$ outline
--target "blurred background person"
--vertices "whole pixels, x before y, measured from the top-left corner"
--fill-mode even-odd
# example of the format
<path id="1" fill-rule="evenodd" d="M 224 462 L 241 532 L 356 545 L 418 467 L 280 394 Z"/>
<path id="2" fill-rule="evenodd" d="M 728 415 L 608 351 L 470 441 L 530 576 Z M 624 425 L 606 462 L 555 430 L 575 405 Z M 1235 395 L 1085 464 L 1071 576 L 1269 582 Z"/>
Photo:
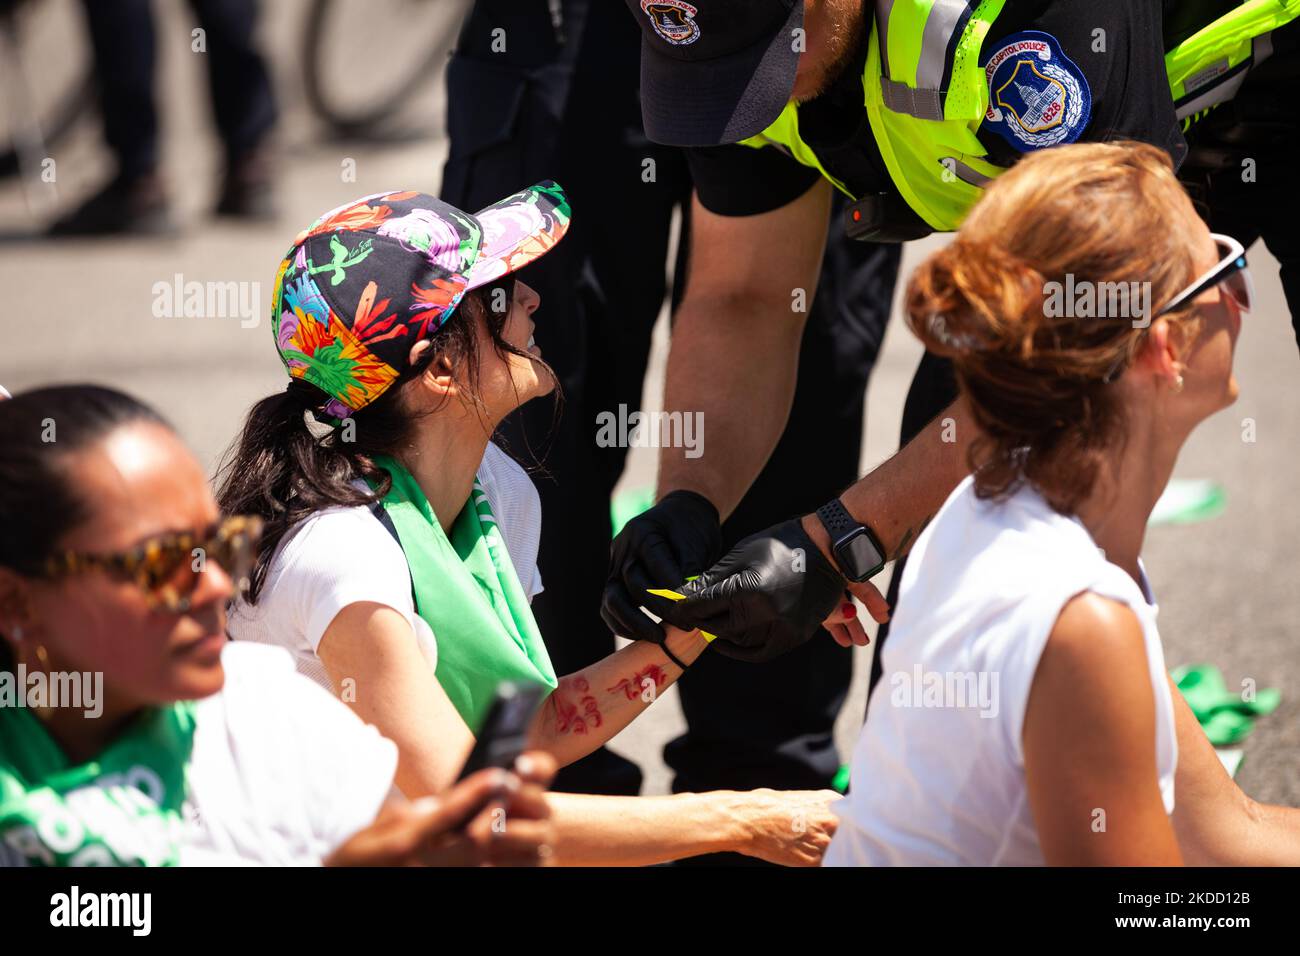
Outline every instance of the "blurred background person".
<path id="1" fill-rule="evenodd" d="M 99 191 L 51 224 L 50 231 L 54 236 L 99 235 L 119 233 L 165 233 L 176 229 L 168 191 L 161 169 L 158 107 L 156 93 L 156 42 L 152 0 L 82 0 L 92 44 L 104 137 L 117 165 L 114 176 Z M 269 70 L 254 41 L 258 10 L 258 0 L 189 0 L 203 35 L 191 35 L 191 49 L 206 60 L 213 116 L 224 150 L 224 174 L 215 208 L 216 214 L 258 220 L 274 217 L 271 161 L 266 143 L 278 116 Z"/>

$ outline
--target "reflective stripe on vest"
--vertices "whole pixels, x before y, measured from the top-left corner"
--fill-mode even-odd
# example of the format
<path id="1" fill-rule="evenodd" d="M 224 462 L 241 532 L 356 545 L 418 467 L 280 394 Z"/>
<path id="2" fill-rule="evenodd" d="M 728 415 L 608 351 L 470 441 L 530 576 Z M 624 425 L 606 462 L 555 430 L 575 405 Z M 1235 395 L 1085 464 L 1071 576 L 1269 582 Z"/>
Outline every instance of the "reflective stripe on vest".
<path id="1" fill-rule="evenodd" d="M 1232 98 L 1242 86 L 1250 70 L 1268 58 L 1272 52 L 1272 31 L 1300 16 L 1300 0 L 1247 0 L 1237 7 L 1192 35 L 1166 54 L 1166 66 L 1179 120 L 1184 121 L 1184 129 L 1191 125 L 1189 120 Z"/>
<path id="2" fill-rule="evenodd" d="M 992 181 L 992 177 L 984 175 L 955 157 L 943 157 L 940 161 L 947 169 L 951 175 L 969 184 L 982 188 L 986 186 Z"/>
<path id="3" fill-rule="evenodd" d="M 987 161 L 987 151 L 976 135 L 987 111 L 988 93 L 979 59 L 984 37 L 1004 6 L 1004 0 L 877 0 L 864 75 L 865 105 L 876 144 L 895 185 L 909 205 L 933 230 L 944 231 L 955 229 L 987 184 L 1003 170 Z"/>
<path id="4" fill-rule="evenodd" d="M 971 0 L 934 0 L 927 11 L 918 50 L 909 49 L 891 50 L 890 46 L 906 45 L 916 34 L 907 31 L 888 32 L 895 0 L 880 0 L 876 6 L 876 25 L 879 35 L 888 38 L 881 48 L 882 73 L 880 77 L 882 100 L 888 109 L 926 120 L 943 120 L 948 89 L 951 79 L 954 46 L 963 34 L 976 4 Z M 903 59 L 911 79 L 898 79 L 889 67 L 891 55 Z M 898 0 L 906 4 L 912 0 Z"/>
<path id="5" fill-rule="evenodd" d="M 1247 61 L 1222 69 L 1213 64 L 1211 70 L 1215 73 L 1209 86 L 1197 85 L 1181 104 L 1176 104 L 1177 118 L 1182 121 L 1185 132 L 1196 119 L 1214 107 L 1233 98 L 1242 86 L 1251 69 L 1259 65 L 1272 54 L 1272 41 L 1270 33 L 1254 38 L 1251 42 L 1251 53 Z"/>

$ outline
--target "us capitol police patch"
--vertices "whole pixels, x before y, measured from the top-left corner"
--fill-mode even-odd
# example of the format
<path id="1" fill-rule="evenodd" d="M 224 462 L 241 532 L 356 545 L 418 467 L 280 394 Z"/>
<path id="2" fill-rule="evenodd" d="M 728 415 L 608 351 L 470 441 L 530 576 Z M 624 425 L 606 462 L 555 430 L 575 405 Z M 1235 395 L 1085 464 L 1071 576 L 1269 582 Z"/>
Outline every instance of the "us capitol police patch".
<path id="1" fill-rule="evenodd" d="M 1065 55 L 1055 37 L 1039 31 L 1023 31 L 1004 38 L 999 48 L 987 58 L 985 69 L 989 92 L 989 104 L 985 119 L 986 124 L 1022 152 L 1046 148 L 1076 141 L 1087 127 L 1091 116 L 1091 92 L 1086 78 L 1078 66 Z"/>
<path id="2" fill-rule="evenodd" d="M 641 0 L 640 7 L 648 17 L 657 35 L 670 44 L 684 46 L 694 42 L 700 37 L 700 28 L 694 18 L 698 11 L 696 7 L 681 0 Z"/>

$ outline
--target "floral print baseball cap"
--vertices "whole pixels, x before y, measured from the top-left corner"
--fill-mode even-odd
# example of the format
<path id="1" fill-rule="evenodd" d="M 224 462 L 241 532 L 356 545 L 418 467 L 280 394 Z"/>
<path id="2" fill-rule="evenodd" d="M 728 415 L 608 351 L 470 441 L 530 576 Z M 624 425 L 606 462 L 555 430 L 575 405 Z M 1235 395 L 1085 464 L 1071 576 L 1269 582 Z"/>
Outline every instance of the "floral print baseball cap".
<path id="1" fill-rule="evenodd" d="M 323 415 L 340 420 L 374 401 L 407 370 L 411 346 L 434 335 L 452 315 L 467 291 L 486 285 L 544 255 L 567 231 L 571 214 L 566 196 L 558 184 L 546 180 L 470 215 L 428 194 L 411 191 L 379 193 L 354 200 L 322 216 L 297 238 L 279 267 L 273 293 L 272 325 L 278 351 L 290 376 L 310 382 L 324 393 Z"/>

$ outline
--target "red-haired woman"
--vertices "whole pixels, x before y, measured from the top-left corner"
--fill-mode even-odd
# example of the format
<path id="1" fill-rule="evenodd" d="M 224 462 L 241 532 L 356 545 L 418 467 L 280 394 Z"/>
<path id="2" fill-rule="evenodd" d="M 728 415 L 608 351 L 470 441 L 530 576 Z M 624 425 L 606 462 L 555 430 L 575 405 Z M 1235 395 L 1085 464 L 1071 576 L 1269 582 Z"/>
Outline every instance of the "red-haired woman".
<path id="1" fill-rule="evenodd" d="M 1176 180 L 1166 154 L 1147 146 L 1080 144 L 1035 154 L 993 183 L 952 244 L 929 257 L 912 279 L 906 303 L 911 326 L 930 350 L 952 358 L 964 400 L 980 430 L 970 448 L 971 475 L 959 485 L 917 541 L 903 578 L 890 641 L 883 651 L 884 681 L 873 696 L 854 760 L 850 796 L 837 806 L 842 824 L 826 856 L 826 864 L 1136 864 L 1300 862 L 1300 811 L 1256 806 L 1230 780 L 1186 704 L 1168 680 L 1156 624 L 1156 606 L 1140 562 L 1145 527 L 1185 441 L 1198 424 L 1236 399 L 1232 352 L 1252 296 L 1241 245 L 1209 233 Z"/>

